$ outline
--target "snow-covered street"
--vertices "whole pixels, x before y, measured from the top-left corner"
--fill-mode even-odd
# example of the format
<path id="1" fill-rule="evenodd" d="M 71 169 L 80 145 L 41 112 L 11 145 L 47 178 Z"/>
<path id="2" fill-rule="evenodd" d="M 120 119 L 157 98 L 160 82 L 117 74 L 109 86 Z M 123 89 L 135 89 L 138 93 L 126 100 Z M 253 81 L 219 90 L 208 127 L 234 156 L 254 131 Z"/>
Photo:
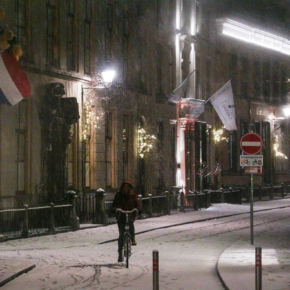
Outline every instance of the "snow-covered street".
<path id="1" fill-rule="evenodd" d="M 117 230 L 116 224 L 102 227 L 98 227 L 54 235 L 7 241 L 0 244 L 1 250 L 1 260 L 29 261 L 37 267 L 2 286 L 2 290 L 35 289 L 50 290 L 69 289 L 139 289 L 146 290 L 153 289 L 152 282 L 152 250 L 159 250 L 159 281 L 160 289 L 177 290 L 181 289 L 200 290 L 224 290 L 217 273 L 216 265 L 223 252 L 232 245 L 239 243 L 250 244 L 249 205 L 214 204 L 209 208 L 195 212 L 177 213 L 167 216 L 135 221 L 138 245 L 134 248 L 128 270 L 123 263 L 117 263 Z M 290 199 L 255 203 L 254 227 L 255 245 L 269 247 L 275 244 L 277 253 L 282 250 L 289 252 L 288 263 L 280 266 L 289 274 L 290 256 L 290 248 L 289 244 L 290 228 Z M 243 276 L 244 273 L 237 273 L 240 267 L 236 267 L 234 273 L 231 268 L 226 275 L 236 276 Z M 271 279 L 271 268 L 268 272 L 266 267 L 263 271 L 263 279 Z M 290 290 L 290 278 L 284 277 L 279 285 L 286 285 Z M 276 206 L 277 210 L 266 210 Z M 235 262 L 243 264 L 243 260 Z M 284 288 L 268 288 L 271 290 Z"/>

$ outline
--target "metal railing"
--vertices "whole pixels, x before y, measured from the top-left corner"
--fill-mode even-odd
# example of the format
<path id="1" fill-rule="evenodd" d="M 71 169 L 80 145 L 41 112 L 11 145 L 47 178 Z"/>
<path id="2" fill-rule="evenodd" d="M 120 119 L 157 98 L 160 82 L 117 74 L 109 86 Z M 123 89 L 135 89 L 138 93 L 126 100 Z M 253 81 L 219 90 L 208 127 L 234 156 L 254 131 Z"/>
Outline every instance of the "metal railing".
<path id="1" fill-rule="evenodd" d="M 9 209 L 0 209 L 0 240 L 4 240 L 12 238 L 28 237 L 39 234 L 54 234 L 61 231 L 68 230 L 75 230 L 79 229 L 81 223 L 106 224 L 116 222 L 115 218 L 109 215 L 113 200 L 107 198 L 104 190 L 99 189 L 75 196 L 75 192 L 67 192 L 69 199 L 67 203 L 58 205 L 52 203 L 46 206 L 30 207 L 25 204 L 23 208 Z M 182 212 L 209 207 L 213 203 L 231 203 L 240 204 L 243 202 L 248 202 L 250 191 L 250 187 L 244 187 L 213 190 L 205 190 L 201 193 L 196 191 L 190 191 L 185 195 L 183 190 L 176 187 L 171 192 L 167 191 L 160 195 L 156 196 L 149 194 L 145 197 L 139 196 L 139 200 L 142 208 L 140 218 L 147 218 L 170 214 L 173 210 Z M 254 187 L 254 200 L 261 200 L 279 198 L 283 198 L 290 193 L 290 185 L 284 185 L 283 183 L 279 185 L 274 185 L 258 186 Z"/>
<path id="2" fill-rule="evenodd" d="M 14 238 L 27 238 L 34 235 L 45 234 L 54 234 L 61 231 L 68 230 L 75 230 L 79 229 L 79 221 L 76 213 L 74 200 L 71 204 L 54 205 L 52 202 L 49 206 L 30 207 L 25 204 L 23 208 L 11 209 L 0 209 L 0 239 L 3 240 Z"/>
<path id="3" fill-rule="evenodd" d="M 282 184 L 276 185 L 271 184 L 265 185 L 254 186 L 253 191 L 254 199 L 257 200 L 271 200 L 277 198 L 283 198 L 288 194 L 290 193 L 290 185 L 288 184 L 280 183 Z M 241 187 L 241 189 L 243 193 L 242 195 L 245 201 L 249 201 L 250 193 L 250 188 L 251 187 L 247 186 L 245 187 Z"/>

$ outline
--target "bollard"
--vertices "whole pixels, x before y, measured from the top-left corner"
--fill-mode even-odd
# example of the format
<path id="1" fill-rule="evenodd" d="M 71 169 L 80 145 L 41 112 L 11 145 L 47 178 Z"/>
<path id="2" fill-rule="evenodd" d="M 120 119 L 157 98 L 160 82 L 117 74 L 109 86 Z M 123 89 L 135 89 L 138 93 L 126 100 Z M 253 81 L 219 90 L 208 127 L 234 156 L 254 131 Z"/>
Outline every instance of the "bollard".
<path id="1" fill-rule="evenodd" d="M 255 272 L 255 283 L 256 287 L 255 290 L 262 290 L 262 251 L 261 247 L 256 247 L 255 250 L 256 255 Z"/>
<path id="2" fill-rule="evenodd" d="M 159 290 L 159 254 L 157 250 L 153 250 L 153 290 Z"/>

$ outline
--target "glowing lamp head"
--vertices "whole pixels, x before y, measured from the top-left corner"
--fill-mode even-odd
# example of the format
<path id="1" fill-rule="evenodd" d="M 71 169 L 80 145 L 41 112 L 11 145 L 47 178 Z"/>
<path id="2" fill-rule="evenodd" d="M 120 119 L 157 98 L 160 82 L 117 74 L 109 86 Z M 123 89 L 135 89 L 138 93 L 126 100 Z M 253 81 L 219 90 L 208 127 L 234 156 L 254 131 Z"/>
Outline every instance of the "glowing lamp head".
<path id="1" fill-rule="evenodd" d="M 103 79 L 105 83 L 111 83 L 113 80 L 115 76 L 116 72 L 114 70 L 110 69 L 103 71 L 102 74 Z"/>
<path id="2" fill-rule="evenodd" d="M 290 106 L 283 108 L 283 112 L 286 118 L 289 118 L 290 116 Z"/>

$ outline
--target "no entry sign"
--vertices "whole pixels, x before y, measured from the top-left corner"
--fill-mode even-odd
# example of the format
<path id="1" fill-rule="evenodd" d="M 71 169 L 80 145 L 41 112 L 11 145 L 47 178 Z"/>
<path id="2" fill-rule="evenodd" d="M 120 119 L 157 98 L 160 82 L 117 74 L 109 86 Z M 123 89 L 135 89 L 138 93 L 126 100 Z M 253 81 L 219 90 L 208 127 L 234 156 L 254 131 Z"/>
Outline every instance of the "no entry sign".
<path id="1" fill-rule="evenodd" d="M 245 135 L 241 138 L 241 140 L 240 145 L 242 150 L 247 154 L 253 155 L 257 153 L 262 149 L 263 143 L 261 138 L 258 134 L 254 133 L 249 133 Z"/>

